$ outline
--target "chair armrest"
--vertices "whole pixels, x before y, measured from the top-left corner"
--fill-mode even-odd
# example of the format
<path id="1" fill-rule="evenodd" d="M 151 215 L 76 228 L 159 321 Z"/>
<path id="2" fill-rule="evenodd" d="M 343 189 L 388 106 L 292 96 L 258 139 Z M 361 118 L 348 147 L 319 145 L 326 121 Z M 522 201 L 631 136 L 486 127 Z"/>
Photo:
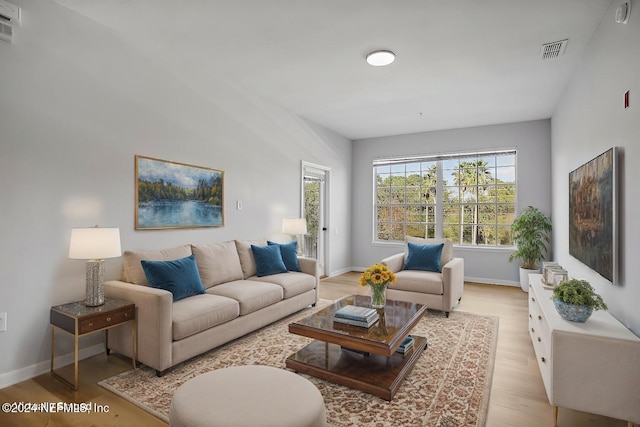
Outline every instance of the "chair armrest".
<path id="1" fill-rule="evenodd" d="M 171 360 L 172 342 L 172 318 L 173 298 L 171 292 L 165 290 L 114 280 L 105 282 L 105 296 L 111 298 L 122 299 L 136 304 L 137 334 L 137 359 L 144 364 L 157 370 L 162 371 L 172 366 Z M 126 336 L 120 336 L 115 329 L 113 333 L 109 333 L 109 346 L 120 353 L 130 356 L 130 338 Z"/>
<path id="2" fill-rule="evenodd" d="M 386 265 L 392 272 L 396 273 L 402 270 L 404 266 L 404 253 L 399 253 L 386 258 L 381 260 L 381 264 Z"/>
<path id="3" fill-rule="evenodd" d="M 450 310 L 462 296 L 464 287 L 464 258 L 452 258 L 442 269 L 442 277 L 444 288 L 443 303 L 445 312 L 446 311 Z"/>

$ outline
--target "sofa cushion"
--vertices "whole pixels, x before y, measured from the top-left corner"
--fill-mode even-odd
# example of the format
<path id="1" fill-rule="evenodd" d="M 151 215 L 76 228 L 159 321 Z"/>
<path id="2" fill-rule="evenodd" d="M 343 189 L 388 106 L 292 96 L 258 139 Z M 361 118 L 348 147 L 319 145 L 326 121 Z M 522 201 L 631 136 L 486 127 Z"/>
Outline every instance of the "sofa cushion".
<path id="1" fill-rule="evenodd" d="M 169 291 L 173 294 L 173 300 L 174 302 L 187 297 L 204 293 L 205 291 L 201 281 L 194 255 L 175 260 L 163 261 L 156 261 L 142 260 L 141 263 L 149 284 L 153 287 Z"/>
<path id="2" fill-rule="evenodd" d="M 269 283 L 246 280 L 241 280 L 213 286 L 206 291 L 210 294 L 224 296 L 235 300 L 239 303 L 240 309 L 240 315 L 245 315 L 253 312 L 282 300 L 284 292 L 282 287 L 278 285 Z"/>
<path id="3" fill-rule="evenodd" d="M 441 273 L 412 270 L 403 270 L 396 273 L 397 281 L 396 283 L 389 286 L 390 289 L 410 291 L 438 295 L 442 295 L 444 291 Z"/>
<path id="4" fill-rule="evenodd" d="M 441 269 L 452 259 L 453 255 L 453 246 L 452 242 L 448 239 L 433 239 L 421 238 L 409 236 L 405 236 L 405 241 L 416 244 L 421 245 L 444 244 L 441 255 L 441 261 L 440 265 Z M 408 247 L 409 246 L 405 246 L 405 261 L 407 257 Z"/>
<path id="5" fill-rule="evenodd" d="M 408 248 L 408 252 L 404 269 L 407 270 L 416 270 L 437 272 L 441 272 L 441 255 L 444 244 L 424 245 L 415 244 L 408 242 L 407 244 Z"/>
<path id="6" fill-rule="evenodd" d="M 205 288 L 232 281 L 243 279 L 243 272 L 234 240 L 221 243 L 213 244 L 192 244 L 192 251 L 196 258 L 198 267 L 203 284 Z"/>
<path id="7" fill-rule="evenodd" d="M 286 274 L 278 274 L 261 277 L 253 277 L 249 280 L 277 284 L 283 288 L 284 296 L 284 300 L 311 290 L 315 288 L 315 277 L 308 274 L 297 272 L 290 272 Z"/>
<path id="8" fill-rule="evenodd" d="M 177 301 L 173 305 L 172 332 L 174 341 L 182 339 L 207 329 L 234 319 L 239 316 L 239 306 L 238 302 L 232 299 L 204 293 Z"/>
<path id="9" fill-rule="evenodd" d="M 292 271 L 301 272 L 300 268 L 297 255 L 297 242 L 293 241 L 289 243 L 284 244 L 268 241 L 268 245 L 278 245 L 280 248 L 283 261 L 288 271 Z"/>
<path id="10" fill-rule="evenodd" d="M 279 244 L 275 245 L 261 246 L 251 245 L 252 252 L 256 263 L 256 273 L 258 277 L 266 276 L 281 273 L 285 273 L 288 271 L 283 261 Z"/>
<path id="11" fill-rule="evenodd" d="M 263 246 L 267 245 L 267 240 L 261 240 L 245 241 L 235 240 L 236 247 L 240 261 L 244 277 L 244 279 L 257 275 L 257 270 L 255 260 L 251 248 L 251 244 L 258 246 Z"/>
<path id="12" fill-rule="evenodd" d="M 162 261 L 173 260 L 186 257 L 192 254 L 191 245 L 185 245 L 172 248 L 156 250 L 138 250 L 134 251 L 128 250 L 123 253 L 123 268 L 122 275 L 124 281 L 135 284 L 148 286 L 149 284 L 141 264 L 141 260 L 149 260 Z"/>

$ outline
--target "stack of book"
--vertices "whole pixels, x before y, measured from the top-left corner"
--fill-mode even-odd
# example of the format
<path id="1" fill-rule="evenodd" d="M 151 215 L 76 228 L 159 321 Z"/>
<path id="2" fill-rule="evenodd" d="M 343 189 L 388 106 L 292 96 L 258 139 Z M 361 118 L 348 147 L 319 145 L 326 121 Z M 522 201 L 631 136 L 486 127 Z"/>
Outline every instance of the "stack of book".
<path id="1" fill-rule="evenodd" d="M 402 343 L 398 348 L 397 351 L 399 353 L 404 354 L 408 352 L 413 348 L 415 339 L 411 336 L 408 336 Z"/>
<path id="2" fill-rule="evenodd" d="M 368 328 L 370 327 L 379 320 L 379 316 L 376 310 L 371 308 L 348 305 L 336 311 L 334 318 L 334 321 L 338 323 L 355 326 Z"/>

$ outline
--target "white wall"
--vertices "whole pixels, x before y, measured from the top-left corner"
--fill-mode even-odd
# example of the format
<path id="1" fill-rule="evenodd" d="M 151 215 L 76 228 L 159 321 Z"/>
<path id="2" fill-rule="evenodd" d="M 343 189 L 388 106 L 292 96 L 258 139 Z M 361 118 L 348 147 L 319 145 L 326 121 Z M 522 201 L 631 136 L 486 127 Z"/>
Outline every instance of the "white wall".
<path id="1" fill-rule="evenodd" d="M 517 148 L 518 212 L 531 204 L 547 214 L 551 215 L 550 146 L 550 120 L 526 122 L 412 134 L 353 141 L 353 246 L 352 259 L 356 268 L 363 268 L 387 256 L 402 251 L 403 244 L 373 244 L 373 185 L 372 162 L 375 158 L 411 155 L 466 152 L 476 150 Z M 465 259 L 465 275 L 467 279 L 489 283 L 519 285 L 518 262 L 509 263 L 508 259 L 512 249 L 488 249 L 455 247 L 454 254 Z"/>
<path id="2" fill-rule="evenodd" d="M 640 210 L 640 199 L 638 189 L 640 170 L 637 166 L 640 161 L 640 58 L 638 47 L 640 43 L 640 18 L 638 2 L 634 2 L 629 23 L 624 25 L 614 23 L 614 13 L 620 2 L 613 2 L 592 40 L 581 65 L 572 78 L 552 119 L 553 196 L 554 250 L 558 261 L 568 270 L 570 275 L 588 280 L 603 297 L 611 313 L 636 333 L 640 335 L 640 311 L 638 307 L 640 292 L 637 263 L 640 258 L 640 226 L 636 219 Z M 620 284 L 613 285 L 570 255 L 568 247 L 568 173 L 613 146 L 621 147 L 622 155 L 619 196 Z M 631 106 L 627 111 L 623 107 L 623 94 L 630 89 Z"/>
<path id="3" fill-rule="evenodd" d="M 182 83 L 95 23 L 52 2 L 28 0 L 18 2 L 23 9 L 23 20 L 15 31 L 14 44 L 0 42 L 0 151 L 0 312 L 8 312 L 8 330 L 0 333 L 0 387 L 48 369 L 50 343 L 48 318 L 50 306 L 84 298 L 84 262 L 66 258 L 71 228 L 96 224 L 120 227 L 123 249 L 168 247 L 191 242 L 217 242 L 233 239 L 263 238 L 280 232 L 282 217 L 300 215 L 300 164 L 303 160 L 331 167 L 331 226 L 339 231 L 332 235 L 331 269 L 343 270 L 351 265 L 349 209 L 350 193 L 351 142 L 326 129 L 303 120 L 262 101 L 242 95 L 220 83 L 215 92 L 203 92 Z M 225 227 L 210 229 L 134 231 L 134 158 L 137 154 L 225 170 Z M 119 277 L 120 259 L 107 260 L 107 279 Z M 58 354 L 68 353 L 73 348 L 67 336 L 56 340 Z M 100 341 L 99 337 L 82 338 L 80 347 L 89 348 Z M 244 209 L 235 211 L 235 200 L 243 200 Z"/>

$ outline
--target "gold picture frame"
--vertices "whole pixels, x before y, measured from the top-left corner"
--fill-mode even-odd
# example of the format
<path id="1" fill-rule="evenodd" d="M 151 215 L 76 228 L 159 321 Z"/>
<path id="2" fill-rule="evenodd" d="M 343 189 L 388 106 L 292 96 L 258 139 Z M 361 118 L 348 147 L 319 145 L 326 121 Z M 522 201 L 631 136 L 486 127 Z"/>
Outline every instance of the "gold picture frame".
<path id="1" fill-rule="evenodd" d="M 186 228 L 217 227 L 224 226 L 224 171 L 216 169 L 136 155 L 135 160 L 135 230 L 148 230 Z"/>

